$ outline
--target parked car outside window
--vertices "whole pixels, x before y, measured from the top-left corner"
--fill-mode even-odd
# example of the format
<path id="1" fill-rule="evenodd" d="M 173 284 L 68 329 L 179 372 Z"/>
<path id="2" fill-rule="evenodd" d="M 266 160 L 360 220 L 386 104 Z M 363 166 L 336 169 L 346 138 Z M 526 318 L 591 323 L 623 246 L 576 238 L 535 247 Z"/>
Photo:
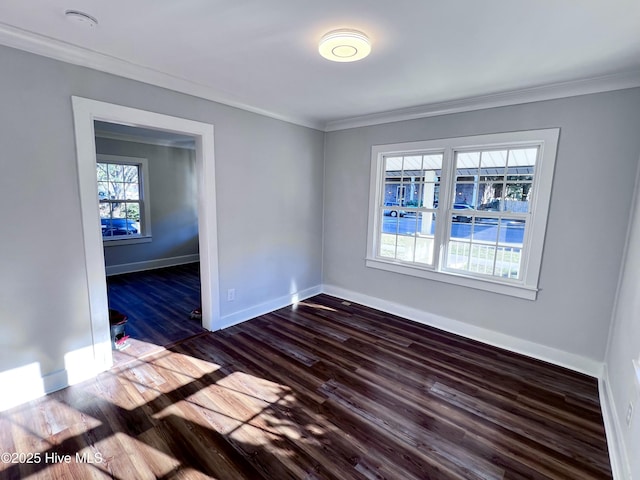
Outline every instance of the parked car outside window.
<path id="1" fill-rule="evenodd" d="M 118 218 L 111 219 L 107 218 L 101 219 L 102 233 L 102 237 L 108 237 L 126 235 L 134 235 L 138 234 L 138 231 L 135 220 L 130 219 Z"/>
<path id="2" fill-rule="evenodd" d="M 384 210 L 383 214 L 386 216 L 396 217 L 399 215 L 400 217 L 404 217 L 406 215 L 406 211 L 397 209 L 396 208 L 401 206 L 396 202 L 385 202 L 384 206 L 394 207 L 394 209 L 390 210 Z"/>
<path id="3" fill-rule="evenodd" d="M 454 222 L 463 222 L 467 223 L 471 221 L 472 217 L 471 216 L 463 215 L 455 215 L 451 217 Z M 472 210 L 473 212 L 474 208 L 473 207 L 467 204 L 463 203 L 455 203 L 453 206 L 454 210 Z"/>

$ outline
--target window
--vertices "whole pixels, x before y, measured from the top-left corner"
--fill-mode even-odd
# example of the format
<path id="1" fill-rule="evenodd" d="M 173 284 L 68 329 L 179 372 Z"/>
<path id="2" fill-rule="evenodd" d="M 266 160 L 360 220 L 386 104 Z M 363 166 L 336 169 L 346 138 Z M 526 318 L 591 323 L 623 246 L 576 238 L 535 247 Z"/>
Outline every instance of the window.
<path id="1" fill-rule="evenodd" d="M 149 223 L 148 192 L 146 181 L 147 177 L 147 159 L 138 158 L 102 155 L 98 155 L 97 167 L 97 187 L 102 234 L 105 245 L 115 242 L 118 244 L 150 241 L 151 231 Z"/>
<path id="2" fill-rule="evenodd" d="M 536 298 L 559 130 L 551 129 L 376 146 L 372 148 L 371 192 L 370 198 L 367 266 L 530 299 Z"/>

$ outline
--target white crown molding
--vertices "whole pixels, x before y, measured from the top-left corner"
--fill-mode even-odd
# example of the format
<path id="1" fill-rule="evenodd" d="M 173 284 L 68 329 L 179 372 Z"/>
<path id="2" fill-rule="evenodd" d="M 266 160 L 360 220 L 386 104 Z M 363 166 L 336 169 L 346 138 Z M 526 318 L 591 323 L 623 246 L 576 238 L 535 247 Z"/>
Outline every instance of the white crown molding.
<path id="1" fill-rule="evenodd" d="M 164 88 L 202 98 L 264 116 L 306 127 L 322 130 L 323 124 L 305 119 L 291 117 L 251 106 L 232 99 L 233 95 L 222 93 L 214 88 L 143 66 L 132 63 L 115 57 L 80 47 L 42 35 L 8 25 L 0 22 L 0 44 L 64 62 L 93 69 Z"/>
<path id="2" fill-rule="evenodd" d="M 530 88 L 425 105 L 366 115 L 330 121 L 325 124 L 324 131 L 328 132 L 422 118 L 513 105 L 549 100 L 630 88 L 640 87 L 640 69 L 626 72 Z"/>
<path id="3" fill-rule="evenodd" d="M 156 70 L 25 30 L 14 27 L 0 22 L 0 44 L 64 62 L 89 68 L 194 96 L 268 117 L 306 127 L 327 132 L 441 115 L 499 107 L 637 87 L 640 87 L 640 70 L 636 70 L 603 76 L 536 87 L 419 106 L 324 122 L 287 116 L 252 106 L 233 99 L 233 94 L 219 90 Z"/>

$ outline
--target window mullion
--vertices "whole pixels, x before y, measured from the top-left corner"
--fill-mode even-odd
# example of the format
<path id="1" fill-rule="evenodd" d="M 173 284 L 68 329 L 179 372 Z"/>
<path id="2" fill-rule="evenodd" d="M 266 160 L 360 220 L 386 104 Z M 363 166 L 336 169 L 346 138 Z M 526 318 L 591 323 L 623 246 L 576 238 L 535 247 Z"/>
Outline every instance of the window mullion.
<path id="1" fill-rule="evenodd" d="M 455 160 L 453 148 L 446 148 L 443 153 L 443 163 L 440 181 L 440 196 L 438 200 L 438 207 L 436 216 L 435 245 L 434 257 L 435 269 L 439 271 L 446 267 L 446 257 L 448 254 L 450 215 L 450 208 L 452 191 L 455 187 Z"/>

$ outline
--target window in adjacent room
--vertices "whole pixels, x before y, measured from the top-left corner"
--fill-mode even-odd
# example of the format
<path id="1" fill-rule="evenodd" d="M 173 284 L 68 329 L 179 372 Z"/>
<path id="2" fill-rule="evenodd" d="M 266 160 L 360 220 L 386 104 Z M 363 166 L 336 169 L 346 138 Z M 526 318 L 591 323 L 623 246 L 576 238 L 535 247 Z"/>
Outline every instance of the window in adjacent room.
<path id="1" fill-rule="evenodd" d="M 550 129 L 375 146 L 372 150 L 372 161 L 367 266 L 532 299 L 536 298 L 559 130 Z"/>
<path id="2" fill-rule="evenodd" d="M 147 182 L 147 160 L 143 158 L 98 155 L 97 168 L 97 187 L 102 235 L 105 245 L 111 244 L 134 243 L 150 240 L 151 232 L 149 221 L 149 192 Z"/>

